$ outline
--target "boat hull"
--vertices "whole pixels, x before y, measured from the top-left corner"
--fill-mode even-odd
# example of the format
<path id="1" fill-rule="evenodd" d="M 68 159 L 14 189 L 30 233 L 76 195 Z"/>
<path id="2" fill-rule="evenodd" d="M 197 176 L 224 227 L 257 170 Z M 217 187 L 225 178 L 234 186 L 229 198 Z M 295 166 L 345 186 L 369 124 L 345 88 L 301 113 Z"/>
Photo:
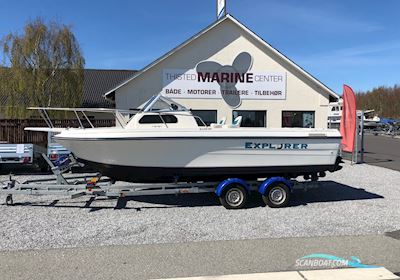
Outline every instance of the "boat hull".
<path id="1" fill-rule="evenodd" d="M 261 178 L 276 176 L 280 176 L 288 178 L 295 178 L 299 176 L 306 175 L 312 176 L 314 174 L 316 175 L 321 172 L 332 172 L 342 169 L 339 165 L 340 161 L 340 157 L 338 157 L 334 165 L 319 165 L 297 166 L 268 166 L 236 167 L 213 167 L 191 168 L 151 167 L 142 167 L 114 165 L 105 164 L 84 160 L 80 160 L 82 162 L 114 180 L 142 183 L 182 182 L 213 181 L 220 181 L 229 178 L 239 178 L 249 180 L 254 180 Z"/>
<path id="2" fill-rule="evenodd" d="M 325 171 L 335 171 L 338 167 L 338 154 L 340 138 L 313 138 L 307 137 L 275 138 L 263 137 L 258 138 L 250 137 L 160 137 L 156 138 L 91 139 L 63 138 L 57 139 L 62 145 L 71 150 L 78 159 L 106 175 L 116 180 L 135 182 L 157 182 L 213 180 L 225 179 L 229 177 L 238 177 L 246 179 L 253 179 L 271 176 L 284 176 L 293 178 L 302 175 L 309 175 Z"/>

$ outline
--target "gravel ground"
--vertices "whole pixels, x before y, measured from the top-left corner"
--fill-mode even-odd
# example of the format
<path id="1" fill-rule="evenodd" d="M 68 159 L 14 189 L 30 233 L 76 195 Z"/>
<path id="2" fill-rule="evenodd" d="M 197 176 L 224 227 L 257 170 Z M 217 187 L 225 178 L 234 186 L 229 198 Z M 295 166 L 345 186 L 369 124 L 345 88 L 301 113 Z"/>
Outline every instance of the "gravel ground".
<path id="1" fill-rule="evenodd" d="M 400 172 L 368 165 L 349 165 L 347 162 L 343 169 L 324 178 L 324 183 L 320 188 L 295 192 L 290 207 L 279 209 L 264 207 L 259 196 L 252 197 L 249 208 L 234 211 L 223 208 L 213 194 L 192 194 L 176 196 L 169 196 L 138 197 L 125 201 L 126 206 L 119 210 L 117 199 L 98 199 L 88 204 L 89 197 L 83 197 L 73 200 L 64 197 L 44 196 L 40 197 L 14 196 L 15 207 L 4 205 L 5 197 L 0 197 L 0 250 L 40 249 L 108 245 L 167 243 L 194 241 L 229 240 L 289 237 L 378 234 L 400 229 Z M 42 174 L 41 175 L 17 176 L 19 180 L 43 178 Z M 8 176 L 0 176 L 0 180 L 6 180 Z"/>

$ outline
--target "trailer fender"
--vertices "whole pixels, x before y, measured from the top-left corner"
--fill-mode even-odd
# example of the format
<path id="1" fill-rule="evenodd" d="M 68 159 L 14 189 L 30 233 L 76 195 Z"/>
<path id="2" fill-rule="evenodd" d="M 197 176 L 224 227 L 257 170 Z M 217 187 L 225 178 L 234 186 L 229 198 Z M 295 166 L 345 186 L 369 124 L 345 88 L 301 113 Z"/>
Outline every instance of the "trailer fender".
<path id="1" fill-rule="evenodd" d="M 293 186 L 294 186 L 293 182 L 282 177 L 272 177 L 267 179 L 261 183 L 257 191 L 263 195 L 267 192 L 268 187 L 277 182 L 285 184 L 290 190 L 291 191 L 293 190 Z"/>
<path id="2" fill-rule="evenodd" d="M 237 178 L 229 178 L 219 183 L 215 191 L 216 195 L 219 197 L 221 196 L 223 192 L 226 187 L 232 184 L 238 184 L 242 186 L 247 189 L 248 194 L 250 194 L 250 185 L 245 182 L 244 180 Z"/>

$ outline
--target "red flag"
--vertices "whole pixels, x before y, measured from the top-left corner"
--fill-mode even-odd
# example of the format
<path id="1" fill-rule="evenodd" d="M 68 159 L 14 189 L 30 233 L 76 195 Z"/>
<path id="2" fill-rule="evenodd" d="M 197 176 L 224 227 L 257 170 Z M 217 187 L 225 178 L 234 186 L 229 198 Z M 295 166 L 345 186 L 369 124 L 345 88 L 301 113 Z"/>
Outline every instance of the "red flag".
<path id="1" fill-rule="evenodd" d="M 343 87 L 343 107 L 341 120 L 340 127 L 340 132 L 342 136 L 342 147 L 343 151 L 350 152 L 354 152 L 354 146 L 356 131 L 356 98 L 354 92 L 349 86 L 345 85 Z"/>

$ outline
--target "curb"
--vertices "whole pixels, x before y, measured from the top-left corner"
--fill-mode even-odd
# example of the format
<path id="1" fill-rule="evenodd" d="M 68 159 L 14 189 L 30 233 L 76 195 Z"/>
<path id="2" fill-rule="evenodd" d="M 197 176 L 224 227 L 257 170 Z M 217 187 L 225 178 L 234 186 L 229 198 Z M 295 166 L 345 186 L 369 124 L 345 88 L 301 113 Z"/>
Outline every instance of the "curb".
<path id="1" fill-rule="evenodd" d="M 170 280 L 282 280 L 318 280 L 322 279 L 327 280 L 335 280 L 339 279 L 344 280 L 400 280 L 400 278 L 385 268 L 381 267 L 382 268 L 352 268 L 338 269 L 316 270 L 296 271 L 263 273 L 247 274 L 212 276 L 191 277 L 183 278 L 167 278 Z M 167 280 L 167 279 L 156 279 L 159 280 Z"/>

